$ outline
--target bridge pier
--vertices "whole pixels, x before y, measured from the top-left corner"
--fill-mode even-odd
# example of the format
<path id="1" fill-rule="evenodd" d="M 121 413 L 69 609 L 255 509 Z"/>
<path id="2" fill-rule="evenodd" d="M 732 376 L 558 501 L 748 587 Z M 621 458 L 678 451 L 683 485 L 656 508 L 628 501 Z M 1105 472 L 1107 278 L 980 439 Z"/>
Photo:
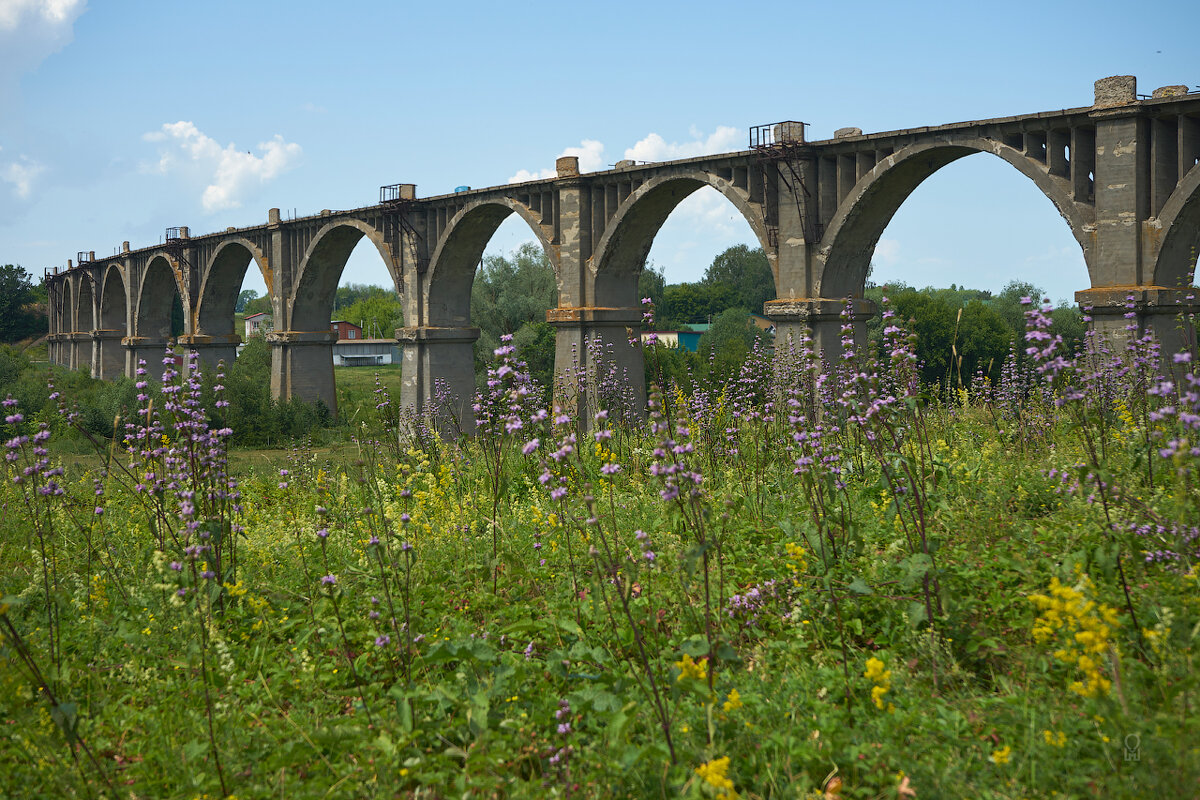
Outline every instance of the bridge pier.
<path id="1" fill-rule="evenodd" d="M 124 374 L 125 368 L 125 350 L 122 344 L 123 332 L 118 330 L 95 330 L 90 333 L 93 340 L 93 375 L 98 378 L 106 380 L 111 380 Z"/>
<path id="2" fill-rule="evenodd" d="M 62 335 L 58 333 L 50 333 L 47 337 L 47 358 L 50 364 L 55 365 L 61 365 L 61 345 L 60 340 Z"/>
<path id="3" fill-rule="evenodd" d="M 92 362 L 92 340 L 90 331 L 74 331 L 67 334 L 68 340 L 68 366 L 72 369 L 90 369 Z"/>
<path id="4" fill-rule="evenodd" d="M 1140 337 L 1149 332 L 1157 339 L 1164 368 L 1168 368 L 1174 354 L 1184 351 L 1191 351 L 1196 345 L 1195 317 L 1200 313 L 1200 296 L 1195 288 L 1174 289 L 1154 286 L 1118 287 L 1096 288 L 1075 292 L 1076 302 L 1085 309 L 1090 308 L 1091 328 L 1106 340 L 1114 352 L 1122 352 L 1131 336 Z M 1132 311 L 1133 317 L 1125 316 Z M 1137 330 L 1129 329 L 1132 324 Z"/>
<path id="5" fill-rule="evenodd" d="M 835 368 L 841 361 L 844 350 L 842 343 L 842 326 L 847 322 L 843 318 L 849 304 L 849 321 L 853 326 L 853 337 L 856 350 L 860 350 L 867 345 L 866 325 L 879 311 L 874 301 L 863 298 L 838 299 L 816 298 L 802 298 L 767 301 L 764 305 L 764 313 L 776 326 L 776 347 L 786 346 L 790 336 L 792 342 L 799 343 L 805 333 L 811 338 L 813 352 L 824 360 L 828 368 Z"/>
<path id="6" fill-rule="evenodd" d="M 412 407 L 420 416 L 432 411 L 439 426 L 453 420 L 461 431 L 469 434 L 475 430 L 475 418 L 472 406 L 476 389 L 474 375 L 474 344 L 481 334 L 478 327 L 424 327 L 397 328 L 395 334 L 402 353 L 402 380 L 400 402 L 401 407 Z M 439 405 L 439 391 L 448 393 L 449 407 Z"/>
<path id="7" fill-rule="evenodd" d="M 562 307 L 547 310 L 547 320 L 556 330 L 555 378 L 554 397 L 556 404 L 575 413 L 586 427 L 590 425 L 593 415 L 602 407 L 617 412 L 630 414 L 637 419 L 644 419 L 647 403 L 643 352 L 641 344 L 642 310 L 638 307 Z"/>
<path id="8" fill-rule="evenodd" d="M 227 370 L 237 357 L 237 348 L 243 339 L 236 334 L 214 335 L 194 334 L 180 336 L 177 341 L 189 351 L 194 351 L 198 353 L 202 367 L 205 371 L 215 372 L 219 363 L 223 361 Z"/>
<path id="9" fill-rule="evenodd" d="M 139 337 L 131 336 L 122 338 L 122 345 L 125 349 L 125 375 L 136 379 L 136 372 L 139 360 L 145 361 L 147 375 L 155 379 L 160 379 L 163 371 L 162 361 L 171 343 L 170 339 L 165 337 Z"/>
<path id="10" fill-rule="evenodd" d="M 272 396 L 281 400 L 297 399 L 314 404 L 320 399 L 335 417 L 337 412 L 336 387 L 333 371 L 333 344 L 337 338 L 337 333 L 330 330 L 306 331 L 284 331 L 276 330 L 266 333 L 267 340 L 272 346 L 272 375 L 271 380 Z"/>

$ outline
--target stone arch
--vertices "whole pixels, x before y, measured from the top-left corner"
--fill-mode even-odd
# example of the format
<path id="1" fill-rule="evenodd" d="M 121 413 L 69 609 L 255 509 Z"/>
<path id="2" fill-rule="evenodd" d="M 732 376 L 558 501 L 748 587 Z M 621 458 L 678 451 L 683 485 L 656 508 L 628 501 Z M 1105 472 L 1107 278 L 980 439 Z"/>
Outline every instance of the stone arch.
<path id="1" fill-rule="evenodd" d="M 127 294 L 123 272 L 117 264 L 111 264 L 105 269 L 104 273 L 99 306 L 99 330 L 125 331 L 127 322 Z"/>
<path id="2" fill-rule="evenodd" d="M 461 327 L 469 325 L 471 291 L 476 269 L 490 240 L 503 221 L 512 213 L 516 213 L 528 223 L 550 260 L 557 276 L 559 272 L 558 253 L 534 212 L 526 206 L 510 198 L 490 198 L 469 203 L 449 220 L 431 258 L 428 282 L 428 297 L 423 321 L 425 325 L 440 327 Z"/>
<path id="3" fill-rule="evenodd" d="M 1092 215 L 1072 199 L 1066 180 L 1051 176 L 1042 164 L 1026 157 L 1022 152 L 992 139 L 965 137 L 908 146 L 882 160 L 853 187 L 849 196 L 840 204 L 823 237 L 817 256 L 814 295 L 828 298 L 862 297 L 871 258 L 878 240 L 900 206 L 923 181 L 953 161 L 977 153 L 988 153 L 1004 160 L 1032 180 L 1064 217 L 1081 248 L 1090 272 L 1092 265 Z"/>
<path id="4" fill-rule="evenodd" d="M 342 219 L 330 223 L 318 230 L 302 259 L 298 277 L 291 297 L 290 314 L 285 301 L 279 309 L 280 299 L 276 297 L 277 314 L 281 311 L 290 331 L 328 331 L 333 297 L 342 273 L 351 253 L 364 235 L 375 245 L 388 269 L 398 293 L 403 285 L 396 258 L 380 231 L 358 219 Z M 277 318 L 276 328 L 282 328 Z"/>
<path id="5" fill-rule="evenodd" d="M 272 280 L 266 258 L 259 248 L 247 239 L 241 237 L 223 241 L 213 254 L 204 270 L 197 303 L 196 320 L 196 333 L 204 335 L 226 335 L 234 333 L 234 316 L 238 293 L 250 263 L 254 262 L 262 275 L 270 296 L 272 292 Z"/>
<path id="6" fill-rule="evenodd" d="M 75 323 L 74 319 L 75 309 L 73 299 L 72 280 L 69 276 L 60 281 L 60 291 L 58 299 L 57 328 L 59 333 L 69 333 L 75 331 Z"/>
<path id="7" fill-rule="evenodd" d="M 184 304 L 186 319 L 187 303 L 187 294 L 179 284 L 176 267 L 173 261 L 160 254 L 151 258 L 143 272 L 137 298 L 137 308 L 134 321 L 136 337 L 166 340 L 171 336 L 171 311 L 173 298 L 176 292 Z"/>
<path id="8" fill-rule="evenodd" d="M 655 177 L 640 186 L 616 210 L 597 246 L 591 262 L 592 288 L 588 298 L 590 305 L 606 307 L 638 307 L 637 279 L 656 235 L 670 214 L 686 197 L 706 186 L 716 189 L 737 208 L 750 226 L 771 263 L 778 290 L 778 261 L 770 246 L 761 214 L 750 203 L 746 195 L 725 180 L 701 170 L 695 170 Z"/>
<path id="9" fill-rule="evenodd" d="M 89 332 L 96 328 L 95 311 L 95 294 L 93 290 L 93 280 L 88 271 L 81 271 L 77 279 L 79 286 L 75 296 L 74 323 L 74 330 L 78 332 Z"/>
<path id="10" fill-rule="evenodd" d="M 1162 238 L 1153 267 L 1153 285 L 1171 288 L 1191 285 L 1195 279 L 1195 269 L 1200 248 L 1200 165 L 1192 167 L 1177 186 L 1164 205 L 1158 217 L 1158 233 Z"/>

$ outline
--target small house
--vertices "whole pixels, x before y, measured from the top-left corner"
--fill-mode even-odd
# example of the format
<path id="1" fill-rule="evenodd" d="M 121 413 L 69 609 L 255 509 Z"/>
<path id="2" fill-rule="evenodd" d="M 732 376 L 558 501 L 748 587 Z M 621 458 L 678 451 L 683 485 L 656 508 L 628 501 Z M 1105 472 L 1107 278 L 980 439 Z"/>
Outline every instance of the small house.
<path id="1" fill-rule="evenodd" d="M 273 330 L 273 325 L 272 316 L 264 311 L 253 314 L 244 317 L 245 335 L 244 339 L 248 339 L 255 335 L 263 336 L 267 332 Z"/>
<path id="2" fill-rule="evenodd" d="M 359 340 L 363 339 L 363 331 L 361 327 L 351 322 L 340 320 L 332 320 L 330 324 L 332 331 L 336 333 L 338 341 L 349 340 Z"/>

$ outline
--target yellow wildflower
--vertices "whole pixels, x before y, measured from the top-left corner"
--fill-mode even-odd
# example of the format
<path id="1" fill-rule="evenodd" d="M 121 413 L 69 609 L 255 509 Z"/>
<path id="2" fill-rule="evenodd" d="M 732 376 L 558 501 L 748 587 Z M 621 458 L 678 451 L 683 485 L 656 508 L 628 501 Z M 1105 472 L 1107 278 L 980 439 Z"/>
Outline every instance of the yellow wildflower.
<path id="1" fill-rule="evenodd" d="M 1062 731 L 1054 732 L 1048 729 L 1043 731 L 1043 736 L 1046 743 L 1051 746 L 1061 748 L 1065 746 L 1067 739 L 1065 732 Z"/>
<path id="2" fill-rule="evenodd" d="M 1011 759 L 1011 755 L 1012 751 L 1011 747 L 1006 745 L 1002 748 L 995 750 L 990 757 L 989 760 L 998 765 L 1005 765 L 1009 763 Z"/>
<path id="3" fill-rule="evenodd" d="M 690 655 L 684 654 L 681 660 L 673 664 L 681 671 L 676 681 L 682 681 L 689 678 L 703 681 L 707 679 L 707 671 L 705 662 L 695 662 Z"/>
<path id="4" fill-rule="evenodd" d="M 743 704 L 739 693 L 736 688 L 731 690 L 726 701 L 724 703 L 722 707 L 726 713 L 742 708 Z"/>
<path id="5" fill-rule="evenodd" d="M 719 790 L 717 796 L 718 800 L 736 800 L 740 795 L 734 790 L 734 785 L 727 775 L 730 763 L 729 757 L 725 756 L 702 764 L 695 769 L 695 773 L 701 777 L 707 785 Z"/>

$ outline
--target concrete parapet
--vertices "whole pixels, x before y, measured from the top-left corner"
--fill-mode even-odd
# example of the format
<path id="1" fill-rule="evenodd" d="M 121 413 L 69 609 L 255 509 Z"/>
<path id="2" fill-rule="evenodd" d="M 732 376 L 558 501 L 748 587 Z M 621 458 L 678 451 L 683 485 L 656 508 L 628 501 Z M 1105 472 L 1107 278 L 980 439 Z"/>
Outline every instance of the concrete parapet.
<path id="1" fill-rule="evenodd" d="M 1099 108 L 1106 108 L 1127 105 L 1136 102 L 1136 76 L 1113 76 L 1097 80 L 1094 85 L 1095 96 L 1094 107 Z"/>
<path id="2" fill-rule="evenodd" d="M 1157 88 L 1153 90 L 1152 97 L 1154 99 L 1185 96 L 1188 94 L 1188 86 L 1184 85 L 1171 85 Z"/>
<path id="3" fill-rule="evenodd" d="M 805 141 L 804 123 L 798 122 L 790 121 L 779 123 L 773 126 L 772 131 L 773 140 L 777 145 L 785 142 L 802 143 Z"/>
<path id="4" fill-rule="evenodd" d="M 841 139 L 861 136 L 863 133 L 862 129 L 857 127 L 844 127 L 836 130 L 834 134 L 834 139 Z"/>
<path id="5" fill-rule="evenodd" d="M 558 177 L 574 177 L 580 174 L 578 157 L 574 156 L 564 156 L 556 159 L 556 173 Z"/>

